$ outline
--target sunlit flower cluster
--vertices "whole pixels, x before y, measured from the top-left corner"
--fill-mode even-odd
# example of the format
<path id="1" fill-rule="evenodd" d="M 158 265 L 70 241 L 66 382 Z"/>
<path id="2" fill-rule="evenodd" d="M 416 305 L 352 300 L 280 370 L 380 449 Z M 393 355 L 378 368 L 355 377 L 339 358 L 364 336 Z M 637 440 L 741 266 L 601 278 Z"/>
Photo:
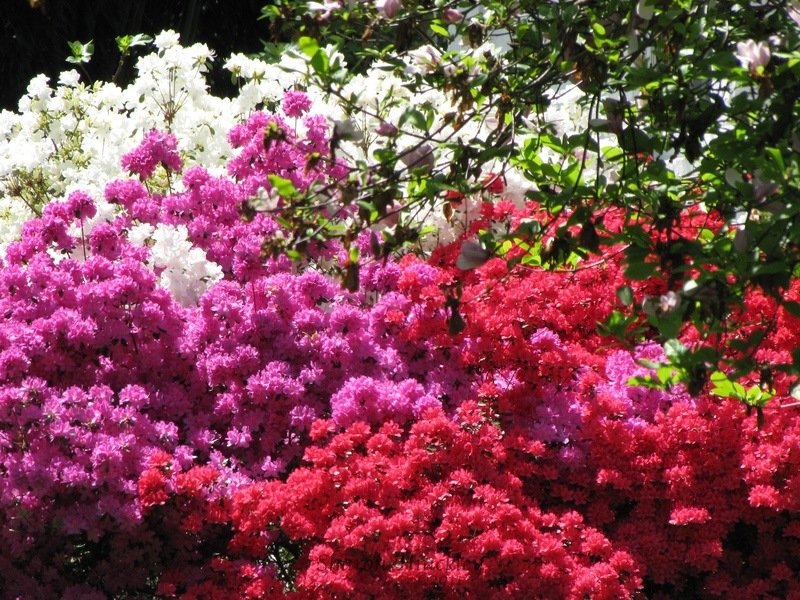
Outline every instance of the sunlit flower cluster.
<path id="1" fill-rule="evenodd" d="M 241 85 L 238 97 L 223 100 L 208 93 L 204 75 L 214 54 L 202 43 L 183 48 L 174 32 L 163 32 L 137 64 L 138 78 L 124 89 L 110 83 L 85 86 L 75 72 L 62 74 L 55 88 L 41 75 L 32 81 L 17 113 L 0 114 L 0 245 L 0 590 L 10 597 L 26 599 L 128 597 L 277 599 L 442 597 L 596 599 L 689 597 L 738 599 L 800 597 L 800 528 L 793 516 L 800 507 L 800 416 L 788 402 L 789 375 L 775 373 L 776 403 L 766 410 L 692 389 L 686 381 L 649 385 L 671 346 L 656 344 L 658 322 L 703 299 L 670 289 L 664 279 L 628 280 L 623 245 L 571 269 L 543 269 L 520 237 L 507 236 L 502 251 L 492 243 L 522 225 L 544 231 L 539 260 L 560 227 L 564 236 L 579 228 L 569 208 L 548 215 L 543 191 L 504 161 L 486 161 L 467 194 L 443 187 L 433 204 L 411 217 L 396 214 L 404 201 L 402 185 L 387 204 L 394 213 L 352 236 L 325 240 L 288 210 L 295 199 L 314 192 L 321 200 L 314 213 L 349 225 L 353 207 L 330 191 L 371 182 L 357 177 L 382 150 L 395 152 L 390 173 L 410 186 L 450 168 L 454 144 L 488 140 L 502 123 L 446 89 L 424 83 L 434 73 L 467 87 L 507 51 L 491 42 L 444 52 L 428 45 L 407 51 L 405 68 L 381 64 L 348 79 L 343 54 L 318 47 L 344 85 L 337 94 L 315 85 L 310 62 L 300 50 L 287 51 L 278 65 L 235 54 L 225 64 Z M 549 90 L 544 114 L 530 116 L 518 145 L 547 138 L 535 159 L 554 168 L 589 168 L 599 156 L 568 151 L 570 136 L 595 133 L 601 152 L 619 147 L 628 119 L 616 98 L 591 99 L 577 86 Z M 800 343 L 800 320 L 769 294 L 749 293 L 739 309 L 754 323 L 775 315 L 755 358 L 789 362 Z M 652 226 L 664 215 L 641 212 L 641 242 L 658 248 L 725 230 L 725 217 L 700 209 L 683 211 L 669 228 Z M 380 237 L 410 223 L 433 226 L 418 252 L 380 254 Z M 762 78 L 772 56 L 763 43 L 743 42 L 738 48 L 742 76 Z M 617 340 L 601 328 L 622 304 L 641 308 Z M 626 225 L 625 211 L 607 208 L 590 215 L 610 233 Z M 400 0 L 366 3 L 385 20 L 408 10 Z M 306 235 L 302 256 L 272 251 L 288 239 Z M 344 4 L 328 1 L 307 6 L 322 21 Z M 755 171 L 751 184 L 764 201 L 777 191 Z M 700 340 L 701 330 L 688 324 L 677 335 L 688 344 Z M 449 7 L 440 16 L 450 26 L 466 17 Z M 635 8 L 644 22 L 657 14 L 648 2 Z M 800 301 L 800 284 L 781 290 L 786 299 Z M 625 286 L 629 301 L 608 292 Z M 755 324 L 740 331 L 725 335 L 748 337 Z"/>

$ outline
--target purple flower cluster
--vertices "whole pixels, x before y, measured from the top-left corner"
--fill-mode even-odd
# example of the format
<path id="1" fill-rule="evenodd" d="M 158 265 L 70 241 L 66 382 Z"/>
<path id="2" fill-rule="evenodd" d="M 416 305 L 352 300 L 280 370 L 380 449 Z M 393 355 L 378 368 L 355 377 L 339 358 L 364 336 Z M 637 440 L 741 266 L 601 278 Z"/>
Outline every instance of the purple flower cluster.
<path id="1" fill-rule="evenodd" d="M 177 140 L 174 135 L 151 129 L 146 135 L 139 147 L 123 156 L 121 160 L 123 169 L 132 174 L 138 175 L 143 180 L 150 178 L 154 173 L 157 166 L 161 165 L 168 169 L 178 172 L 182 166 L 182 161 L 177 150 Z"/>
<path id="2" fill-rule="evenodd" d="M 289 90 L 284 96 L 282 104 L 282 110 L 285 115 L 291 117 L 299 117 L 307 113 L 310 108 L 312 103 L 309 97 L 303 92 L 293 90 Z"/>
<path id="3" fill-rule="evenodd" d="M 288 125 L 281 116 L 261 112 L 253 115 L 245 123 L 232 128 L 228 137 L 232 147 L 239 149 L 239 154 L 228 163 L 228 172 L 236 181 L 241 183 L 244 193 L 250 196 L 256 195 L 259 188 L 272 189 L 267 176 L 276 175 L 290 181 L 297 190 L 304 191 L 315 181 L 338 180 L 347 175 L 348 169 L 341 159 L 331 163 L 329 123 L 326 117 L 319 115 L 308 115 L 300 122 L 306 133 L 301 140 L 295 132 L 295 127 Z M 290 105 L 297 109 L 297 104 L 290 101 Z"/>
<path id="4" fill-rule="evenodd" d="M 312 421 L 323 416 L 346 425 L 356 419 L 409 419 L 431 405 L 454 405 L 468 394 L 474 378 L 461 364 L 457 350 L 405 332 L 419 330 L 418 322 L 438 320 L 444 329 L 446 315 L 440 304 L 418 305 L 398 286 L 404 270 L 394 262 L 363 265 L 361 291 L 349 294 L 334 280 L 314 271 L 294 275 L 289 260 L 262 260 L 261 242 L 280 229 L 266 214 L 244 223 L 239 216 L 242 202 L 272 174 L 292 179 L 297 188 L 342 177 L 344 166 L 322 162 L 309 166 L 310 153 L 329 154 L 324 121 L 306 116 L 307 135 L 300 141 L 276 116 L 257 114 L 230 134 L 241 154 L 229 164 L 235 181 L 211 176 L 200 166 L 186 169 L 182 191 L 163 197 L 151 194 L 139 180 L 118 180 L 106 188 L 106 198 L 121 208 L 117 217 L 84 232 L 83 225 L 96 214 L 93 201 L 81 192 L 48 206 L 41 217 L 26 224 L 20 241 L 11 245 L 0 267 L 0 541 L 0 588 L 22 598 L 90 598 L 144 589 L 164 560 L 162 541 L 142 518 L 137 498 L 137 480 L 156 457 L 169 456 L 167 468 L 175 474 L 205 463 L 224 473 L 231 491 L 258 478 L 277 476 L 301 456 Z M 158 282 L 147 245 L 136 245 L 129 238 L 134 227 L 161 224 L 187 227 L 191 243 L 223 268 L 223 280 L 203 295 L 196 306 L 182 307 Z M 142 145 L 123 159 L 124 168 L 146 180 L 159 162 L 176 171 L 181 167 L 173 137 L 150 131 Z"/>
<path id="5" fill-rule="evenodd" d="M 673 404 L 680 402 L 693 407 L 696 403 L 681 384 L 668 392 L 653 388 L 629 385 L 628 381 L 634 377 L 644 377 L 652 374 L 652 370 L 636 364 L 636 360 L 647 360 L 653 362 L 666 362 L 666 358 L 662 349 L 658 344 L 650 342 L 637 347 L 635 353 L 620 351 L 610 354 L 606 362 L 606 380 L 598 386 L 597 393 L 610 395 L 615 398 L 619 409 L 624 409 L 624 421 L 629 428 L 636 428 L 652 423 L 656 415 L 664 411 Z"/>

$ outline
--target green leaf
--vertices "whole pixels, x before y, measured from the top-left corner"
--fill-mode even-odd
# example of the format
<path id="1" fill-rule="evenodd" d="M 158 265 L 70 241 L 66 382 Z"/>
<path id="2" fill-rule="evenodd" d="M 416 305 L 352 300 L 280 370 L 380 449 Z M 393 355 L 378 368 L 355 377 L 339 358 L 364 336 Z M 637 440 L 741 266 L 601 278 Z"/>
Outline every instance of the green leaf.
<path id="1" fill-rule="evenodd" d="M 625 339 L 628 328 L 636 323 L 637 319 L 635 316 L 628 316 L 618 311 L 612 311 L 605 320 L 597 324 L 598 332 L 602 335 L 609 335 L 619 339 Z"/>
<path id="2" fill-rule="evenodd" d="M 554 136 L 546 134 L 542 134 L 538 139 L 541 144 L 545 146 L 550 148 L 556 152 L 560 154 L 566 154 L 567 150 L 562 144 L 560 139 Z M 538 148 L 536 148 L 536 154 L 538 157 Z"/>
<path id="3" fill-rule="evenodd" d="M 759 329 L 753 332 L 743 340 L 732 340 L 728 343 L 731 348 L 740 352 L 747 352 L 761 344 L 766 334 L 764 330 Z"/>
<path id="4" fill-rule="evenodd" d="M 672 366 L 668 365 L 664 365 L 659 367 L 656 371 L 656 375 L 661 382 L 665 384 L 672 384 L 677 383 L 678 379 L 678 374 L 676 370 Z"/>
<path id="5" fill-rule="evenodd" d="M 115 38 L 118 49 L 122 55 L 127 56 L 129 53 L 131 48 L 146 45 L 154 40 L 151 36 L 144 34 L 137 34 L 132 36 L 130 35 L 120 36 Z"/>
<path id="6" fill-rule="evenodd" d="M 764 407 L 767 403 L 773 396 L 771 392 L 763 390 L 758 386 L 753 386 L 748 389 L 744 398 L 745 402 L 750 405 L 758 407 Z"/>
<path id="7" fill-rule="evenodd" d="M 646 359 L 640 359 L 635 362 L 644 367 L 652 370 L 656 370 L 664 366 L 662 363 L 657 362 Z"/>
<path id="8" fill-rule="evenodd" d="M 634 300 L 633 291 L 631 287 L 626 285 L 626 286 L 617 287 L 616 294 L 617 297 L 621 303 L 627 306 L 633 306 Z"/>
<path id="9" fill-rule="evenodd" d="M 627 278 L 635 281 L 640 280 L 645 280 L 656 275 L 657 271 L 655 264 L 643 262 L 637 262 L 628 265 L 624 271 L 624 276 Z"/>
<path id="10" fill-rule="evenodd" d="M 666 356 L 673 364 L 680 365 L 685 358 L 690 355 L 688 348 L 678 340 L 672 339 L 665 342 L 663 347 Z"/>
<path id="11" fill-rule="evenodd" d="M 773 159 L 779 171 L 782 173 L 786 170 L 786 168 L 781 151 L 777 148 L 765 148 L 765 150 L 769 156 Z"/>
<path id="12" fill-rule="evenodd" d="M 625 383 L 630 386 L 638 386 L 655 389 L 666 390 L 670 385 L 660 380 L 657 376 L 651 375 L 647 375 L 643 377 L 631 377 Z"/>
<path id="13" fill-rule="evenodd" d="M 626 152 L 633 154 L 651 154 L 654 150 L 654 144 L 651 138 L 640 129 L 630 126 L 624 129 L 618 137 L 620 147 Z"/>
<path id="14" fill-rule="evenodd" d="M 760 263 L 754 266 L 752 273 L 753 276 L 760 276 L 778 274 L 786 273 L 789 269 L 789 265 L 785 262 L 772 262 L 770 263 Z"/>
<path id="15" fill-rule="evenodd" d="M 655 324 L 659 331 L 659 334 L 664 338 L 669 339 L 673 339 L 677 337 L 683 323 L 683 322 L 680 312 L 673 312 L 671 313 L 659 316 L 655 315 L 648 317 L 648 321 Z"/>
<path id="16" fill-rule="evenodd" d="M 782 307 L 792 316 L 800 318 L 800 303 L 792 301 L 784 300 L 782 303 Z"/>
<path id="17" fill-rule="evenodd" d="M 69 63 L 77 64 L 86 63 L 90 61 L 94 51 L 94 45 L 92 40 L 84 44 L 78 41 L 68 42 L 72 55 L 66 59 Z"/>
<path id="18" fill-rule="evenodd" d="M 289 248 L 289 249 L 284 250 L 286 256 L 292 260 L 298 261 L 302 259 L 303 255 L 298 251 L 294 249 Z"/>
<path id="19" fill-rule="evenodd" d="M 583 167 L 580 161 L 574 161 L 567 168 L 562 170 L 561 174 L 562 180 L 566 186 L 571 188 L 578 184 Z"/>
<path id="20" fill-rule="evenodd" d="M 299 194 L 298 192 L 290 180 L 271 174 L 268 177 L 273 188 L 277 190 L 279 194 L 285 198 L 289 199 L 297 197 Z"/>
<path id="21" fill-rule="evenodd" d="M 433 21 L 430 25 L 431 30 L 435 33 L 449 39 L 450 35 L 449 31 L 438 23 Z"/>
<path id="22" fill-rule="evenodd" d="M 310 62 L 314 70 L 318 74 L 326 74 L 329 70 L 329 60 L 326 54 L 322 50 L 318 50 L 311 59 Z"/>
<path id="23" fill-rule="evenodd" d="M 317 41 L 314 39 L 309 37 L 303 36 L 298 39 L 298 46 L 300 50 L 310 58 L 313 58 L 320 50 Z"/>
<path id="24" fill-rule="evenodd" d="M 726 374 L 720 371 L 715 371 L 710 377 L 710 381 L 714 386 L 710 393 L 718 396 L 727 397 L 743 400 L 748 396 L 744 387 L 738 383 L 731 381 Z"/>
<path id="25" fill-rule="evenodd" d="M 509 156 L 513 150 L 509 144 L 508 146 L 502 146 L 492 147 L 482 150 L 478 156 L 476 162 L 480 164 L 484 164 L 489 162 L 494 159 L 501 157 L 505 158 Z"/>
<path id="26" fill-rule="evenodd" d="M 427 131 L 427 118 L 418 110 L 413 108 L 409 108 L 403 112 L 403 113 L 398 120 L 398 128 L 402 129 L 405 124 L 410 122 L 413 126 L 422 131 Z"/>

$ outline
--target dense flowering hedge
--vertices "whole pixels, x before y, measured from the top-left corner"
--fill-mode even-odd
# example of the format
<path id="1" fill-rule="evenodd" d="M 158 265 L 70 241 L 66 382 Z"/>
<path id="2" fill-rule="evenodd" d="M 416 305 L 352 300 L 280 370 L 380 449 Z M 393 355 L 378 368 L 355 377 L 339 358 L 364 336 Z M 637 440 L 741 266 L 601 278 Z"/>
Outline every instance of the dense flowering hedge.
<path id="1" fill-rule="evenodd" d="M 183 597 L 280 597 L 278 578 L 292 572 L 295 598 L 378 597 L 618 598 L 625 597 L 771 598 L 800 596 L 796 582 L 798 539 L 793 514 L 797 509 L 797 415 L 792 409 L 772 409 L 763 427 L 738 404 L 706 395 L 694 399 L 678 388 L 669 393 L 627 386 L 628 377 L 644 372 L 635 358 L 659 359 L 661 348 L 647 343 L 635 350 L 595 348 L 590 335 L 586 345 L 592 351 L 579 354 L 581 327 L 565 329 L 560 336 L 544 327 L 510 336 L 507 329 L 517 318 L 514 310 L 494 312 L 493 327 L 473 319 L 466 302 L 464 339 L 493 337 L 497 347 L 521 345 L 539 356 L 503 369 L 506 354 L 474 349 L 473 363 L 494 374 L 452 418 L 433 408 L 408 428 L 393 422 L 354 423 L 344 431 L 330 419 L 314 423 L 303 463 L 284 480 L 247 485 L 222 501 L 227 486 L 218 471 L 201 465 L 180 474 L 158 465 L 145 473 L 151 523 L 177 523 L 196 543 L 227 544 L 227 558 L 205 562 L 184 555 L 163 578 L 161 593 Z M 527 290 L 528 306 L 517 300 L 519 310 L 535 309 L 538 295 L 553 285 L 547 274 L 532 272 L 516 281 Z M 565 276 L 563 288 L 591 302 L 594 285 Z M 475 287 L 496 286 L 501 275 L 488 264 L 473 278 Z M 515 383 L 527 370 L 529 385 Z M 551 326 L 563 317 L 555 309 Z M 537 372 L 547 384 L 533 383 Z"/>
<path id="2" fill-rule="evenodd" d="M 617 307 L 610 291 L 626 283 L 619 251 L 569 270 L 551 272 L 494 258 L 467 272 L 456 267 L 464 238 L 479 231 L 545 217 L 538 204 L 511 197 L 500 178 L 490 179 L 462 238 L 423 258 L 411 255 L 370 260 L 370 233 L 351 241 L 363 257 L 356 291 L 345 291 L 333 274 L 349 262 L 351 252 L 337 243 L 310 244 L 305 262 L 270 256 L 269 243 L 287 232 L 269 210 L 243 216 L 245 203 L 255 198 L 282 206 L 269 176 L 278 176 L 300 191 L 348 176 L 348 163 L 330 157 L 333 131 L 304 92 L 287 92 L 274 113 L 256 112 L 229 131 L 230 159 L 216 172 L 187 160 L 186 141 L 163 129 L 146 130 L 118 157 L 126 176 L 109 181 L 101 198 L 79 188 L 44 206 L 4 253 L 0 272 L 0 590 L 23 599 L 131 597 L 228 598 L 799 598 L 800 421 L 796 409 L 775 399 L 763 424 L 740 403 L 704 393 L 692 398 L 680 384 L 666 390 L 627 385 L 630 378 L 649 374 L 638 361 L 664 359 L 642 320 L 639 341 L 627 345 L 601 335 L 596 327 Z M 798 321 L 765 297 L 752 295 L 741 311 L 773 321 L 763 351 L 787 356 L 798 344 Z M 715 216 L 694 211 L 683 219 L 684 232 L 722 225 Z M 638 301 L 667 291 L 663 280 L 629 284 Z M 688 326 L 680 333 L 687 343 L 699 334 Z M 605 227 L 615 228 L 615 214 L 607 214 Z"/>
<path id="3" fill-rule="evenodd" d="M 336 281 L 312 270 L 296 275 L 288 259 L 262 261 L 262 241 L 279 231 L 276 223 L 261 213 L 247 223 L 240 218 L 241 203 L 257 188 L 269 185 L 266 173 L 293 178 L 298 189 L 316 180 L 342 176 L 342 165 L 296 172 L 295 166 L 328 144 L 325 122 L 309 116 L 306 137 L 298 141 L 280 117 L 257 113 L 229 136 L 241 153 L 228 166 L 233 179 L 213 177 L 200 167 L 187 168 L 182 177 L 183 190 L 164 197 L 145 188 L 156 170 L 175 172 L 182 168 L 174 136 L 150 131 L 140 146 L 122 158 L 123 167 L 139 178 L 114 181 L 106 187 L 106 200 L 121 207 L 118 216 L 87 231 L 84 223 L 96 214 L 93 199 L 79 191 L 46 206 L 41 218 L 25 223 L 21 240 L 9 246 L 0 275 L 4 318 L 0 359 L 3 404 L 2 511 L 4 546 L 14 551 L 3 559 L 4 585 L 38 598 L 78 581 L 116 593 L 146 582 L 158 544 L 143 526 L 137 497 L 141 472 L 166 451 L 177 471 L 200 461 L 224 470 L 233 489 L 257 479 L 284 473 L 301 457 L 309 427 L 316 418 L 330 415 L 341 427 L 362 419 L 407 422 L 432 407 L 458 403 L 470 393 L 477 375 L 468 371 L 461 346 L 443 336 L 428 338 L 429 330 L 403 337 L 396 332 L 419 321 L 444 330 L 444 313 L 435 301 L 421 306 L 398 284 L 405 274 L 435 285 L 437 273 L 421 264 L 402 269 L 392 262 L 364 267 L 359 294 L 343 293 Z M 264 130 L 271 125 L 285 131 L 284 139 L 264 147 Z"/>

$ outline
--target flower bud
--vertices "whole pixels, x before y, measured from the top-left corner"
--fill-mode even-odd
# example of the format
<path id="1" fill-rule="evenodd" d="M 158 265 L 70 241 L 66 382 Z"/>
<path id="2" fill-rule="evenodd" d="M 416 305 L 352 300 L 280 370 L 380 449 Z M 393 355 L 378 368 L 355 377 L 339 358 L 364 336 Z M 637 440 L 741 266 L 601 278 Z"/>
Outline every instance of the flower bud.
<path id="1" fill-rule="evenodd" d="M 382 11 L 385 16 L 390 19 L 395 17 L 403 7 L 402 0 L 376 0 L 375 4 L 378 9 Z"/>
<path id="2" fill-rule="evenodd" d="M 393 137 L 398 134 L 398 130 L 396 126 L 386 121 L 382 121 L 375 129 L 375 132 L 380 135 L 388 137 Z"/>
<path id="3" fill-rule="evenodd" d="M 463 14 L 459 11 L 452 8 L 448 8 L 443 11 L 442 17 L 442 21 L 448 24 L 455 24 L 463 20 Z"/>

